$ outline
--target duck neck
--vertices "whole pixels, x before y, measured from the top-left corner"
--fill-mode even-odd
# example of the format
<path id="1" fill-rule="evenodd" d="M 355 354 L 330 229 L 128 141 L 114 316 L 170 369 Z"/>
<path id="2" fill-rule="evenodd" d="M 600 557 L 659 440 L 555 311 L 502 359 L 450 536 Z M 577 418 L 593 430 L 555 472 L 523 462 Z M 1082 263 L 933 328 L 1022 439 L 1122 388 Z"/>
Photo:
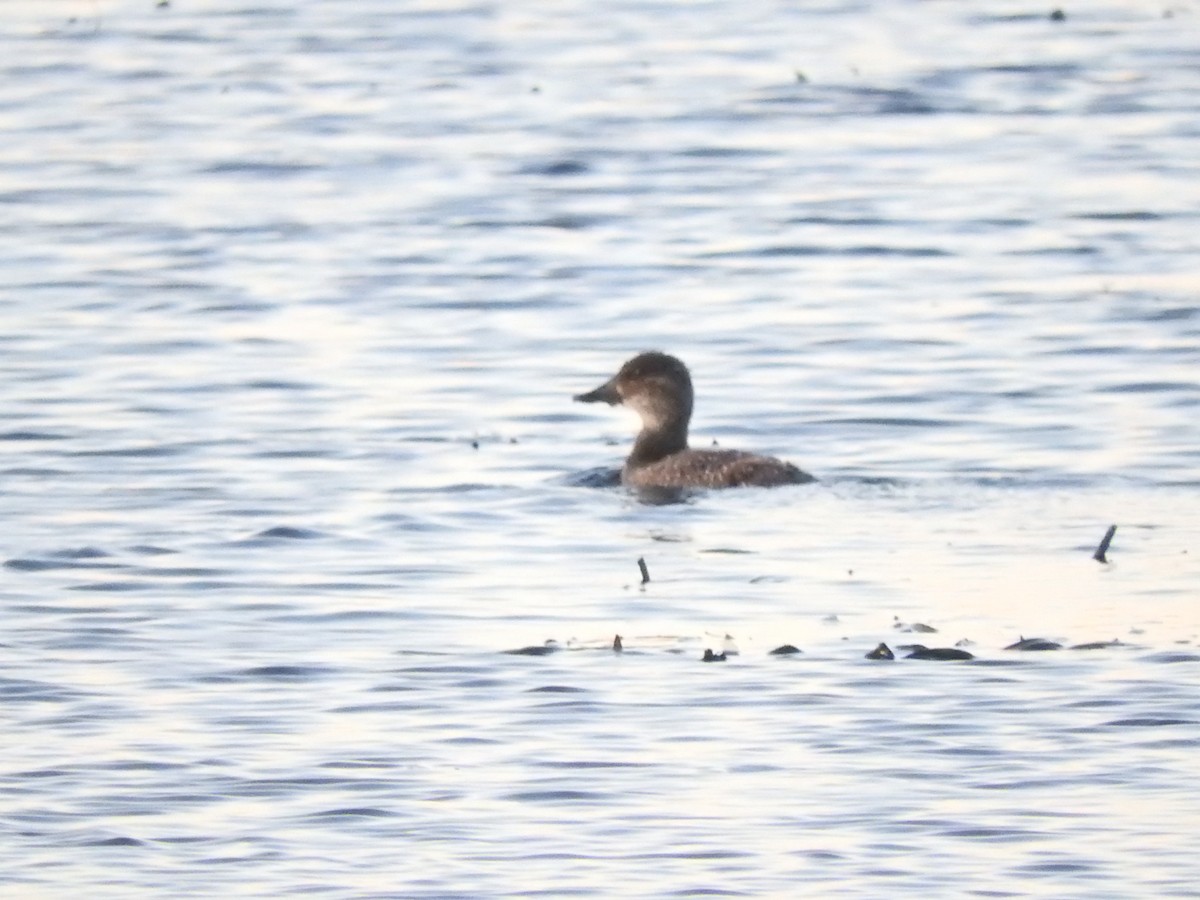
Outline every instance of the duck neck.
<path id="1" fill-rule="evenodd" d="M 644 427 L 636 438 L 632 451 L 628 459 L 630 465 L 646 465 L 687 449 L 687 418 L 658 424 L 655 428 Z"/>

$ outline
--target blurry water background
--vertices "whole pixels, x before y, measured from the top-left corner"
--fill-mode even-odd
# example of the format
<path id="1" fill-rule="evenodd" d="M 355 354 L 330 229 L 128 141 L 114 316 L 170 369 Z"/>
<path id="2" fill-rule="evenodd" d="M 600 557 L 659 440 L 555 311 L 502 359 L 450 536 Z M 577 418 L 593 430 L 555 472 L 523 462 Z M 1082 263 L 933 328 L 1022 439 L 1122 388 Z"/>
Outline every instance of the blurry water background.
<path id="1" fill-rule="evenodd" d="M 1200 5 L 1194 0 L 1095 0 L 1054 9 L 1031 1 L 603 2 L 6 0 L 0 11 L 0 509 L 0 894 L 6 897 L 253 896 L 1195 896 L 1200 733 Z M 583 473 L 618 465 L 635 429 L 629 414 L 569 402 L 647 347 L 677 353 L 692 367 L 699 396 L 693 440 L 780 454 L 820 476 L 815 486 L 713 493 L 651 506 L 619 489 L 588 487 Z M 866 661 L 876 642 L 949 645 L 968 639 L 976 662 Z M 1104 650 L 1025 653 L 1002 649 L 1022 635 L 1071 643 L 1120 640 Z M 1112 523 L 1119 526 L 1106 566 L 1090 554 Z M 706 647 L 740 650 L 721 665 L 698 662 Z M 554 639 L 552 656 L 505 654 Z M 934 634 L 902 634 L 896 622 L 933 625 Z M 804 651 L 787 659 L 767 655 L 784 641 Z"/>

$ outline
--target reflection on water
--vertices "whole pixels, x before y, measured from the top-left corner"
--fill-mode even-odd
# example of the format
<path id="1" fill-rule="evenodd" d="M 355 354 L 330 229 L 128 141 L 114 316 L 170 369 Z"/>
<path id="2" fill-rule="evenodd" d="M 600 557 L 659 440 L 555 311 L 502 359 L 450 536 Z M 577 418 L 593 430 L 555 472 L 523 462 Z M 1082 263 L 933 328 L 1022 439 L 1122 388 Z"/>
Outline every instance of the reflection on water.
<path id="1" fill-rule="evenodd" d="M 1197 347 L 1196 11 L 1109 1 L 1051 17 L 1002 5 L 523 7 L 142 2 L 8 4 L 0 56 L 0 232 L 5 237 L 0 302 L 0 456 L 6 526 L 0 676 L 6 744 L 1 771 L 4 886 L 18 896 L 160 894 L 392 896 L 979 893 L 1190 896 L 1197 877 L 1188 784 L 1197 778 Z M 693 445 L 741 446 L 801 462 L 821 479 L 812 486 L 645 498 L 617 484 L 634 426 L 572 405 L 572 392 L 615 361 L 652 347 L 681 355 L 697 384 Z M 916 644 L 971 653 L 973 660 L 903 659 Z M 1105 564 L 1091 557 L 1114 522 Z M 897 659 L 866 659 L 883 642 Z"/>

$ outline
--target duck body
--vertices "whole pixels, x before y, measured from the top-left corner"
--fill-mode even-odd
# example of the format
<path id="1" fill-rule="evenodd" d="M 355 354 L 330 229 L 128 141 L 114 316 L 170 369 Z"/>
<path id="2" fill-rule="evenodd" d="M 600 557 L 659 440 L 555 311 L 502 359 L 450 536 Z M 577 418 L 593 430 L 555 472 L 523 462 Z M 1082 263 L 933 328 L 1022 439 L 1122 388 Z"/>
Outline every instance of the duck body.
<path id="1" fill-rule="evenodd" d="M 688 431 L 694 398 L 690 374 L 682 361 L 665 353 L 650 351 L 638 355 L 626 362 L 615 376 L 594 390 L 574 397 L 577 402 L 605 402 L 611 405 L 626 405 L 638 413 L 643 426 L 621 471 L 621 483 L 636 488 L 716 488 L 746 486 L 774 486 L 812 482 L 814 477 L 793 465 L 778 459 L 737 450 L 695 449 L 688 448 Z"/>
<path id="2" fill-rule="evenodd" d="M 652 462 L 637 462 L 631 456 L 622 467 L 622 484 L 635 487 L 690 488 L 716 488 L 750 486 L 766 487 L 810 482 L 815 479 L 792 464 L 773 458 L 736 450 L 703 450 L 685 449 Z"/>

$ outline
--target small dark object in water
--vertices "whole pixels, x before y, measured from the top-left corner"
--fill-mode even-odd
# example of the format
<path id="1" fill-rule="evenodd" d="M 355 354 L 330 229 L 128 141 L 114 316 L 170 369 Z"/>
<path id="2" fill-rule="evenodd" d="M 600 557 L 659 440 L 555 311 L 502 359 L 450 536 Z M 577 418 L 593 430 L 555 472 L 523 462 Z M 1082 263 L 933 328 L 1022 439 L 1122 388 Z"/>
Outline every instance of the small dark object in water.
<path id="1" fill-rule="evenodd" d="M 801 653 L 801 650 L 793 645 L 789 644 L 785 644 L 775 648 L 769 652 L 769 655 L 783 656 L 786 655 L 793 655 Z"/>
<path id="2" fill-rule="evenodd" d="M 644 558 L 639 557 L 637 562 L 642 578 L 641 584 L 645 584 L 650 581 L 650 577 L 647 565 Z"/>
<path id="3" fill-rule="evenodd" d="M 617 634 L 614 638 L 613 642 L 612 647 L 613 652 L 619 653 L 623 651 L 623 647 L 621 635 Z"/>
<path id="4" fill-rule="evenodd" d="M 548 640 L 542 645 L 534 645 L 503 652 L 510 655 L 535 656 L 546 656 L 558 651 L 559 647 L 556 641 L 552 640 Z"/>
<path id="5" fill-rule="evenodd" d="M 1061 8 L 1057 8 L 1050 13 L 1049 18 L 1051 21 L 1060 22 L 1066 20 L 1066 14 Z"/>
<path id="6" fill-rule="evenodd" d="M 1102 641 L 1090 642 L 1071 646 L 1070 650 L 1092 650 L 1113 648 L 1114 647 L 1127 646 L 1117 638 L 1110 641 Z"/>
<path id="7" fill-rule="evenodd" d="M 880 643 L 877 647 L 865 655 L 865 658 L 871 660 L 894 660 L 895 656 L 891 649 L 884 643 Z"/>
<path id="8" fill-rule="evenodd" d="M 909 659 L 936 660 L 967 660 L 974 659 L 973 653 L 957 648 L 929 648 L 922 645 L 912 645 L 910 653 L 905 657 Z"/>
<path id="9" fill-rule="evenodd" d="M 726 661 L 727 657 L 725 652 L 716 655 L 711 649 L 706 649 L 701 661 L 706 662 L 711 662 Z"/>
<path id="10" fill-rule="evenodd" d="M 1114 524 L 1109 527 L 1098 547 L 1093 555 L 1093 559 L 1104 564 L 1108 562 L 1106 555 L 1118 527 Z"/>
<path id="11" fill-rule="evenodd" d="M 898 616 L 895 616 L 893 626 L 895 630 L 912 633 L 937 633 L 937 628 L 923 623 L 915 623 L 907 624 L 899 620 Z"/>
<path id="12" fill-rule="evenodd" d="M 1045 639 L 1037 638 L 1033 638 L 1027 639 L 1022 636 L 1018 641 L 1004 648 L 1006 650 L 1029 651 L 1045 651 L 1062 649 L 1062 644 Z"/>

